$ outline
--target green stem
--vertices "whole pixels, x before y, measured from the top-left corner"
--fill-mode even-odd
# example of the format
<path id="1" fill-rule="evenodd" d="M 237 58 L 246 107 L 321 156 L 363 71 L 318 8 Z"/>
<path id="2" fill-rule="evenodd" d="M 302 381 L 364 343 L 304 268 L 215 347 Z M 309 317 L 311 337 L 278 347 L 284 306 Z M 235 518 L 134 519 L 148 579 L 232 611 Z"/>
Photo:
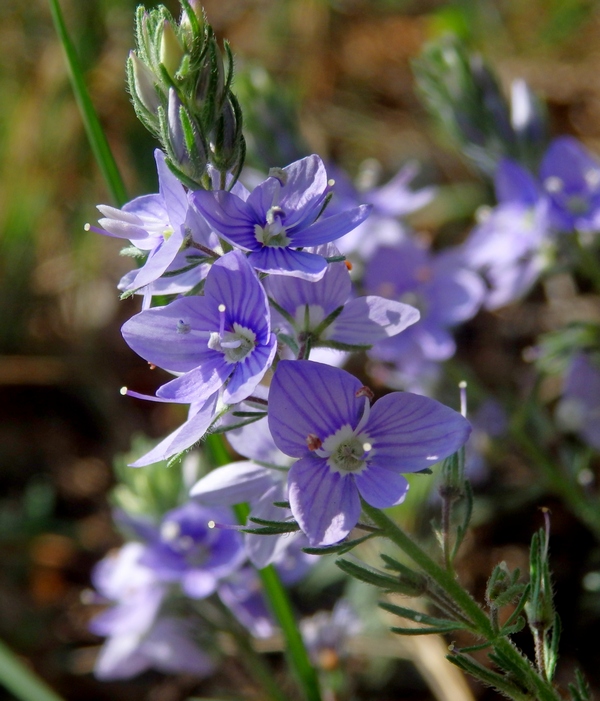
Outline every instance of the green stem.
<path id="1" fill-rule="evenodd" d="M 273 566 L 269 566 L 258 571 L 271 609 L 282 630 L 286 643 L 286 651 L 291 665 L 302 688 L 307 701 L 320 701 L 321 699 L 318 677 L 309 657 L 295 619 L 287 593 L 281 582 L 279 575 Z"/>
<path id="2" fill-rule="evenodd" d="M 73 43 L 68 33 L 58 0 L 49 0 L 51 12 L 56 31 L 64 50 L 66 57 L 73 89 L 92 151 L 106 183 L 114 203 L 121 207 L 127 200 L 126 191 L 117 166 L 87 89 L 83 72 Z"/>
<path id="3" fill-rule="evenodd" d="M 363 510 L 388 538 L 393 542 L 451 597 L 469 620 L 474 634 L 491 642 L 495 649 L 520 670 L 538 701 L 560 701 L 560 697 L 551 684 L 540 677 L 532 665 L 507 638 L 497 635 L 489 618 L 477 603 L 456 579 L 454 575 L 439 565 L 411 539 L 390 519 L 380 510 L 373 507 L 362 501 Z"/>
<path id="4" fill-rule="evenodd" d="M 51 689 L 32 671 L 25 666 L 21 660 L 0 640 L 0 683 L 11 693 L 21 701 L 64 701 Z"/>
<path id="5" fill-rule="evenodd" d="M 258 571 L 270 609 L 281 627 L 286 644 L 286 655 L 301 687 L 306 701 L 321 701 L 321 697 L 318 678 L 315 670 L 311 663 L 295 619 L 289 598 L 274 567 L 271 565 Z M 207 437 L 206 444 L 212 463 L 220 467 L 230 462 L 230 457 L 225 446 L 223 436 L 216 434 L 212 434 Z M 246 504 L 239 504 L 234 509 L 239 522 L 246 525 L 249 510 Z"/>
<path id="6" fill-rule="evenodd" d="M 260 685 L 271 701 L 288 701 L 288 697 L 281 689 L 270 668 L 265 662 L 264 658 L 255 650 L 249 640 L 246 632 L 234 618 L 229 610 L 225 605 L 219 603 L 219 608 L 224 616 L 231 622 L 228 631 L 234 638 L 239 651 L 247 669 L 252 676 Z"/>
<path id="7" fill-rule="evenodd" d="M 493 628 L 487 616 L 474 599 L 465 591 L 452 574 L 439 565 L 426 553 L 390 519 L 380 510 L 372 507 L 363 501 L 363 510 L 384 533 L 391 540 L 402 550 L 451 597 L 470 622 L 473 632 L 481 634 L 488 639 L 494 638 Z"/>

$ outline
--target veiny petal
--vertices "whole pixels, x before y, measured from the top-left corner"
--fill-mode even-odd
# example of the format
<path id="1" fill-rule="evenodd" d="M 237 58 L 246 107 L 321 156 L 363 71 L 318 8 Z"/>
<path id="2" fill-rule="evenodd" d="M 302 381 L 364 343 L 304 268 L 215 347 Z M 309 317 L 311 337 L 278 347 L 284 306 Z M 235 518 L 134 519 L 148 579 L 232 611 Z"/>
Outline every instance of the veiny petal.
<path id="1" fill-rule="evenodd" d="M 200 402 L 205 400 L 215 392 L 221 388 L 234 369 L 234 365 L 226 363 L 223 354 L 217 351 L 212 351 L 205 354 L 200 365 L 181 376 L 174 379 L 161 386 L 156 393 L 157 397 L 164 399 L 169 399 L 175 402 L 184 403 L 195 401 Z"/>
<path id="2" fill-rule="evenodd" d="M 270 329 L 270 320 L 268 300 L 266 294 L 246 256 L 239 251 L 231 251 L 214 263 L 205 283 L 205 296 L 211 299 L 216 307 L 222 304 L 225 306 L 225 319 L 230 324 L 236 322 L 253 331 L 259 337 L 259 341 L 267 341 Z M 261 335 L 267 338 L 260 339 Z"/>
<path id="3" fill-rule="evenodd" d="M 358 521 L 361 509 L 358 490 L 351 475 L 342 475 L 336 472 L 331 472 L 325 460 L 311 454 L 296 462 L 290 469 L 288 480 L 288 491 L 290 504 L 293 515 L 308 538 L 311 546 L 324 546 L 339 542 L 352 530 Z"/>
<path id="4" fill-rule="evenodd" d="M 402 473 L 416 471 L 429 467 L 458 450 L 466 441 L 471 431 L 470 423 L 457 412 L 430 398 L 405 392 L 394 392 L 383 397 L 374 404 L 364 431 L 369 436 L 373 449 L 368 459 L 368 465 L 386 468 Z"/>
<path id="5" fill-rule="evenodd" d="M 150 254 L 144 266 L 140 268 L 129 289 L 138 289 L 158 279 L 167 269 L 177 255 L 184 240 L 184 233 L 182 228 L 178 227 L 169 238 L 160 243 Z"/>
<path id="6" fill-rule="evenodd" d="M 289 534 L 265 536 L 246 532 L 244 540 L 246 551 L 250 560 L 254 566 L 260 569 L 272 563 L 279 558 L 286 549 L 289 543 Z M 288 519 L 291 515 L 290 510 L 275 506 L 273 502 L 286 499 L 283 481 L 273 484 L 253 506 L 250 515 L 252 517 L 266 520 L 281 521 Z M 252 527 L 256 525 L 250 520 L 247 526 Z"/>
<path id="7" fill-rule="evenodd" d="M 277 350 L 277 337 L 271 333 L 269 343 L 257 347 L 245 358 L 235 364 L 233 371 L 223 393 L 223 401 L 227 404 L 237 404 L 249 396 L 270 368 Z"/>
<path id="8" fill-rule="evenodd" d="M 307 228 L 304 228 L 298 231 L 288 230 L 288 234 L 294 247 L 316 246 L 334 241 L 354 229 L 368 217 L 372 208 L 370 205 L 360 205 L 360 206 L 329 217 L 323 217 Z"/>
<path id="9" fill-rule="evenodd" d="M 326 339 L 352 345 L 372 345 L 378 341 L 388 337 L 396 335 L 419 320 L 420 314 L 417 309 L 409 305 L 376 296 L 367 296 L 358 298 L 347 302 L 342 312 L 326 330 L 322 337 Z"/>
<path id="10" fill-rule="evenodd" d="M 404 501 L 409 487 L 407 480 L 400 474 L 391 470 L 373 465 L 369 465 L 367 469 L 354 477 L 358 490 L 367 503 L 377 508 L 385 508 L 394 506 Z"/>
<path id="11" fill-rule="evenodd" d="M 191 415 L 185 423 L 164 439 L 154 448 L 134 462 L 129 465 L 132 467 L 139 467 L 166 460 L 191 447 L 203 437 L 213 421 L 218 394 L 215 393 Z"/>
<path id="12" fill-rule="evenodd" d="M 327 190 L 327 174 L 321 158 L 314 154 L 297 161 L 285 167 L 286 182 L 281 191 L 279 204 L 286 213 L 285 225 L 289 227 L 303 226 L 305 222 L 312 222 L 317 215 L 323 203 Z"/>
<path id="13" fill-rule="evenodd" d="M 175 227 L 181 226 L 185 221 L 188 208 L 187 194 L 182 184 L 166 165 L 164 153 L 157 148 L 154 154 L 157 167 L 159 186 L 159 192 L 163 199 L 171 225 Z"/>
<path id="14" fill-rule="evenodd" d="M 257 241 L 254 230 L 255 224 L 265 224 L 257 220 L 255 213 L 249 205 L 234 194 L 223 191 L 197 191 L 191 194 L 190 199 L 214 230 L 233 245 L 244 250 L 257 250 L 261 244 Z"/>
<path id="15" fill-rule="evenodd" d="M 249 461 L 240 461 L 216 469 L 210 472 L 198 481 L 191 489 L 190 496 L 204 504 L 213 505 L 233 505 L 258 499 L 273 485 L 274 471 Z"/>
<path id="16" fill-rule="evenodd" d="M 330 263 L 321 279 L 315 282 L 286 275 L 270 275 L 264 282 L 268 294 L 285 310 L 294 317 L 298 308 L 306 305 L 322 307 L 326 316 L 345 303 L 351 292 L 351 283 L 349 271 L 344 263 Z"/>
<path id="17" fill-rule="evenodd" d="M 139 355 L 153 364 L 164 369 L 175 372 L 186 372 L 196 367 L 206 359 L 206 353 L 215 354 L 208 347 L 209 332 L 219 330 L 219 318 L 216 306 L 204 297 L 193 296 L 176 300 L 164 307 L 159 307 L 142 311 L 126 322 L 122 328 L 123 337 L 129 346 Z"/>
<path id="18" fill-rule="evenodd" d="M 270 388 L 269 399 L 269 426 L 277 447 L 291 457 L 300 457 L 307 453 L 307 437 L 311 434 L 323 440 L 346 424 L 356 427 L 362 413 L 365 399 L 356 397 L 355 393 L 361 386 L 359 380 L 352 375 L 340 369 L 309 361 L 294 361 L 282 360 L 278 365 Z"/>
<path id="19" fill-rule="evenodd" d="M 227 432 L 227 439 L 233 449 L 239 454 L 252 460 L 283 466 L 289 466 L 290 458 L 282 453 L 275 444 L 269 429 L 267 416 L 264 418 L 237 429 Z M 257 394 L 256 390 L 253 394 Z"/>
<path id="20" fill-rule="evenodd" d="M 314 281 L 321 279 L 325 273 L 328 265 L 326 259 L 319 255 L 287 248 L 264 247 L 260 250 L 250 253 L 248 260 L 253 267 L 260 271 L 277 275 L 288 275 Z"/>

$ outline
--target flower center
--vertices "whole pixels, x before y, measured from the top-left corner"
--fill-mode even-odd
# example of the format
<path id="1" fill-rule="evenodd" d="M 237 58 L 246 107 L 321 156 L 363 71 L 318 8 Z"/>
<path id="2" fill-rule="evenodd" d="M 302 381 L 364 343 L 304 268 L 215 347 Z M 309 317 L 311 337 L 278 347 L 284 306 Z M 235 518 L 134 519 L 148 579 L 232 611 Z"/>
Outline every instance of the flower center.
<path id="1" fill-rule="evenodd" d="M 362 444 L 355 436 L 340 443 L 330 457 L 330 462 L 334 464 L 338 469 L 348 472 L 354 472 L 358 471 L 363 467 L 365 451 Z"/>
<path id="2" fill-rule="evenodd" d="M 206 544 L 200 542 L 191 535 L 182 532 L 181 525 L 175 521 L 165 521 L 161 528 L 161 538 L 173 552 L 181 556 L 185 559 L 187 565 L 191 567 L 198 567 L 203 565 L 210 555 L 210 551 Z"/>
<path id="3" fill-rule="evenodd" d="M 582 215 L 588 212 L 589 207 L 589 203 L 585 198 L 580 196 L 575 195 L 568 198 L 566 204 L 568 210 L 571 214 L 576 215 Z"/>
<path id="4" fill-rule="evenodd" d="M 216 350 L 223 353 L 227 362 L 232 363 L 236 363 L 242 360 L 253 351 L 256 344 L 256 334 L 250 329 L 234 322 L 233 327 L 233 331 L 226 331 L 212 332 L 208 341 L 208 347 L 212 350 Z"/>
<path id="5" fill-rule="evenodd" d="M 362 433 L 356 435 L 350 425 L 345 425 L 325 440 L 317 453 L 325 457 L 332 471 L 344 474 L 351 473 L 361 473 L 367 465 L 367 459 L 372 447 L 368 437 Z"/>
<path id="6" fill-rule="evenodd" d="M 254 230 L 257 241 L 265 246 L 274 247 L 288 247 L 292 240 L 288 237 L 286 228 L 282 225 L 282 220 L 285 216 L 285 212 L 275 204 L 268 211 L 266 215 L 266 224 L 263 226 L 256 224 Z"/>

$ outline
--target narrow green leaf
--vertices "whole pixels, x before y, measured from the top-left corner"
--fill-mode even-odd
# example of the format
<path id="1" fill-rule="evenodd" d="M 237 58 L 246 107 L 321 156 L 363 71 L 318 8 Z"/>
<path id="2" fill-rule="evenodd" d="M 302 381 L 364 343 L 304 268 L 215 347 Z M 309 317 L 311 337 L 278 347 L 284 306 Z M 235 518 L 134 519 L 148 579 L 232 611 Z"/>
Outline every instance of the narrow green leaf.
<path id="1" fill-rule="evenodd" d="M 530 591 L 530 586 L 531 585 L 527 584 L 524 589 L 518 602 L 515 609 L 509 617 L 505 623 L 505 627 L 510 625 L 517 619 L 519 615 L 523 610 L 528 600 L 529 595 Z"/>
<path id="2" fill-rule="evenodd" d="M 528 677 L 528 667 L 524 667 L 519 664 L 519 660 L 515 660 L 500 651 L 495 647 L 493 652 L 489 652 L 489 658 L 494 664 L 507 673 L 516 681 L 520 683 L 525 688 L 535 691 L 531 681 Z"/>
<path id="3" fill-rule="evenodd" d="M 452 630 L 465 628 L 464 624 L 447 619 L 443 619 L 427 615 L 421 611 L 417 611 L 386 602 L 379 602 L 378 606 L 383 609 L 400 617 L 430 626 L 438 628 L 448 628 Z"/>
<path id="4" fill-rule="evenodd" d="M 520 616 L 511 626 L 504 625 L 500 631 L 500 635 L 505 636 L 509 636 L 521 631 L 525 627 L 526 623 L 524 616 Z"/>
<path id="5" fill-rule="evenodd" d="M 21 660 L 0 640 L 0 684 L 4 687 L 20 701 L 64 701 L 50 687 L 31 670 L 24 665 Z"/>
<path id="6" fill-rule="evenodd" d="M 470 657 L 462 654 L 453 654 L 446 657 L 447 660 L 483 683 L 497 690 L 514 701 L 531 701 L 531 695 L 506 677 L 496 672 L 485 667 Z"/>
<path id="7" fill-rule="evenodd" d="M 419 635 L 442 634 L 453 632 L 456 628 L 456 626 L 451 627 L 441 627 L 419 628 L 412 628 L 394 627 L 390 628 L 391 632 L 402 635 L 415 636 Z"/>
<path id="8" fill-rule="evenodd" d="M 120 207 L 127 201 L 126 191 L 117 166 L 87 89 L 82 69 L 73 44 L 67 30 L 58 0 L 49 0 L 54 24 L 65 53 L 70 74 L 73 89 L 92 151 L 103 176 L 111 196 L 115 204 Z"/>

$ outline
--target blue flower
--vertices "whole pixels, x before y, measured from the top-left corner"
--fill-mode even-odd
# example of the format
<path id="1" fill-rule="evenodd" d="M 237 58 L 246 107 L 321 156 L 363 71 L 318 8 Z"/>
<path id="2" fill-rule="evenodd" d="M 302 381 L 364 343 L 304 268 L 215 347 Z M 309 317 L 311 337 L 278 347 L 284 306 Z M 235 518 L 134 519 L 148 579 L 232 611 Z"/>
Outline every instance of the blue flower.
<path id="1" fill-rule="evenodd" d="M 414 305 L 421 313 L 420 320 L 400 334 L 378 341 L 368 353 L 372 358 L 385 362 L 393 363 L 402 373 L 404 382 L 417 387 L 422 375 L 428 374 L 431 365 L 448 359 L 454 354 L 456 347 L 450 328 L 473 317 L 478 310 L 485 296 L 485 287 L 479 275 L 467 268 L 461 252 L 455 249 L 434 253 L 410 239 L 406 239 L 403 243 L 395 247 L 380 247 L 366 266 L 364 283 L 367 290 Z"/>
<path id="2" fill-rule="evenodd" d="M 557 421 L 564 430 L 576 432 L 583 441 L 596 450 L 600 452 L 600 364 L 594 361 L 593 356 L 580 352 L 573 357 L 568 368 L 564 381 L 563 393 L 557 408 Z"/>
<path id="3" fill-rule="evenodd" d="M 271 276 L 264 281 L 266 292 L 288 316 L 276 314 L 280 329 L 293 336 L 301 343 L 300 337 L 311 336 L 311 346 L 320 345 L 341 348 L 356 346 L 360 348 L 370 347 L 378 341 L 398 334 L 419 319 L 419 311 L 410 305 L 376 296 L 352 298 L 352 285 L 349 272 L 344 262 L 334 262 L 329 264 L 324 275 L 320 280 L 312 282 L 287 276 Z M 334 246 L 330 244 L 313 250 L 329 258 L 340 254 Z M 324 329 L 323 321 L 335 312 L 339 313 Z M 289 321 L 290 317 L 295 321 L 292 325 Z"/>
<path id="4" fill-rule="evenodd" d="M 88 227 L 96 232 L 119 238 L 129 239 L 136 247 L 148 255 L 143 266 L 127 275 L 122 282 L 121 287 L 124 292 L 132 292 L 144 288 L 145 306 L 149 305 L 151 295 L 161 293 L 147 288 L 170 268 L 188 236 L 209 248 L 218 243 L 204 220 L 190 207 L 187 194 L 183 186 L 171 172 L 165 162 L 165 155 L 158 148 L 155 152 L 159 183 L 159 193 L 138 197 L 119 209 L 105 205 L 99 205 L 98 209 L 105 216 L 98 221 L 102 228 Z M 179 267 L 189 267 L 190 261 L 180 261 Z M 200 262 L 199 257 L 195 255 L 196 262 Z"/>
<path id="5" fill-rule="evenodd" d="M 245 502 L 251 505 L 249 517 L 276 521 L 284 521 L 291 517 L 291 510 L 275 506 L 274 502 L 287 501 L 287 469 L 293 461 L 275 446 L 266 417 L 247 425 L 228 432 L 228 440 L 234 450 L 250 460 L 235 462 L 213 470 L 199 480 L 191 489 L 190 496 L 203 503 L 229 506 Z M 246 551 L 251 562 L 259 569 L 273 563 L 281 567 L 289 561 L 290 546 L 300 542 L 306 545 L 304 534 L 263 535 L 244 533 L 244 540 Z M 250 520 L 248 527 L 257 527 Z M 312 557 L 304 554 L 304 560 Z"/>
<path id="6" fill-rule="evenodd" d="M 557 230 L 566 232 L 576 230 L 595 233 L 600 227 L 600 164 L 580 142 L 571 137 L 559 137 L 552 142 L 545 154 L 540 167 L 540 179 L 551 204 L 550 214 L 553 225 Z"/>
<path id="7" fill-rule="evenodd" d="M 216 232 L 233 246 L 249 253 L 248 260 L 253 267 L 262 272 L 289 275 L 309 280 L 320 279 L 328 264 L 324 257 L 300 249 L 330 242 L 351 231 L 369 215 L 370 206 L 362 205 L 329 217 L 318 218 L 330 189 L 324 165 L 318 156 L 313 155 L 295 162 L 283 169 L 277 169 L 245 198 L 228 191 L 198 191 L 192 194 L 192 201 Z"/>
<path id="8" fill-rule="evenodd" d="M 275 443 L 284 453 L 298 459 L 289 470 L 288 491 L 292 513 L 314 546 L 333 544 L 344 538 L 358 522 L 361 510 L 360 497 L 374 507 L 384 508 L 403 502 L 408 488 L 407 480 L 400 474 L 425 469 L 458 450 L 468 438 L 470 426 L 461 415 L 433 400 L 404 392 L 387 394 L 370 407 L 369 391 L 353 376 L 342 370 L 310 361 L 281 361 L 276 370 L 269 394 L 269 424 Z"/>
<path id="9" fill-rule="evenodd" d="M 152 570 L 157 580 L 165 582 L 178 582 L 185 594 L 193 598 L 205 598 L 215 591 L 219 582 L 239 568 L 246 557 L 240 535 L 236 530 L 209 528 L 210 521 L 221 523 L 232 523 L 232 515 L 226 510 L 215 508 L 208 508 L 190 500 L 183 505 L 166 513 L 152 538 L 148 542 L 141 562 Z"/>
<path id="10" fill-rule="evenodd" d="M 109 555 L 97 564 L 92 574 L 92 581 L 102 601 L 109 601 L 114 604 L 94 617 L 90 624 L 90 630 L 95 634 L 107 637 L 96 660 L 94 671 L 96 676 L 103 680 L 127 679 L 151 668 L 167 673 L 186 673 L 201 677 L 213 672 L 213 664 L 209 656 L 193 642 L 193 631 L 189 622 L 177 617 L 165 615 L 161 610 L 167 593 L 167 585 L 158 579 L 152 569 L 141 562 L 147 548 L 141 543 L 131 542 L 122 547 L 116 555 Z"/>
<path id="11" fill-rule="evenodd" d="M 270 332 L 270 319 L 267 297 L 256 275 L 241 252 L 234 250 L 218 260 L 212 267 L 206 279 L 203 296 L 182 297 L 166 306 L 143 311 L 128 321 L 123 327 L 123 336 L 132 349 L 152 364 L 182 375 L 162 386 L 156 394 L 159 398 L 177 402 L 203 403 L 222 389 L 222 400 L 227 404 L 237 403 L 249 396 L 270 366 L 276 351 L 276 337 Z"/>

